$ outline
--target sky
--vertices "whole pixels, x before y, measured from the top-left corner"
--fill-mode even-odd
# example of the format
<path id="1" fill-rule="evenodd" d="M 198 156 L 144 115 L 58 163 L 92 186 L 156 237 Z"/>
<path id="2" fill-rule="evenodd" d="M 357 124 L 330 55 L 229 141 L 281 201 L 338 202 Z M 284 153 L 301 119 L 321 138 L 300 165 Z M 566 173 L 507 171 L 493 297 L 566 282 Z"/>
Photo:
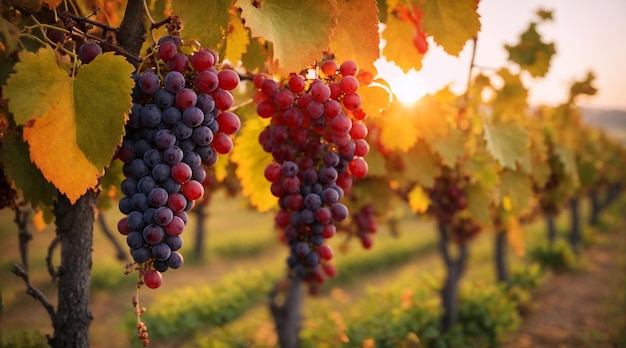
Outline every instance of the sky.
<path id="1" fill-rule="evenodd" d="M 527 30 L 530 22 L 537 20 L 536 13 L 539 8 L 553 11 L 553 21 L 540 23 L 538 30 L 545 42 L 554 42 L 556 50 L 547 75 L 542 78 L 525 78 L 524 83 L 530 89 L 529 100 L 530 105 L 546 104 L 556 105 L 566 100 L 571 83 L 585 78 L 590 70 L 596 75 L 595 86 L 599 91 L 595 96 L 577 99 L 580 105 L 594 108 L 626 110 L 626 0 L 481 0 L 478 10 L 482 27 L 478 37 L 475 64 L 488 70 L 516 66 L 507 62 L 508 52 L 504 49 L 505 44 L 516 45 L 521 34 Z M 468 42 L 458 58 L 446 54 L 441 48 L 431 43 L 421 70 L 413 75 L 422 82 L 425 92 L 434 92 L 449 84 L 454 92 L 462 93 L 467 83 L 472 47 Z"/>

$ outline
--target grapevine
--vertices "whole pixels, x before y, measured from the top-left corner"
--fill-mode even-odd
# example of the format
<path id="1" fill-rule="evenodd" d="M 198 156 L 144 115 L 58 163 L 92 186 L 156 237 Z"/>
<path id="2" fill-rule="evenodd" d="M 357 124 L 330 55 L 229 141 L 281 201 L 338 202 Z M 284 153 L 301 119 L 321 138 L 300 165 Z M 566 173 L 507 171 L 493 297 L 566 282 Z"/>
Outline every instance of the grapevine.
<path id="1" fill-rule="evenodd" d="M 354 61 L 346 61 L 339 65 L 329 58 L 310 71 L 315 76 L 309 79 L 297 74 L 291 74 L 287 80 L 278 82 L 268 76 L 260 74 L 255 77 L 257 112 L 260 117 L 270 119 L 270 124 L 259 136 L 259 141 L 265 151 L 272 154 L 274 161 L 266 167 L 264 176 L 271 184 L 271 193 L 279 199 L 280 209 L 275 218 L 276 224 L 282 232 L 281 237 L 289 246 L 290 252 L 287 262 L 291 273 L 307 282 L 312 293 L 316 292 L 326 276 L 333 277 L 337 271 L 330 261 L 333 256 L 332 248 L 325 243 L 337 233 L 337 225 L 348 218 L 348 208 L 341 201 L 352 185 L 353 178 L 363 178 L 367 173 L 367 163 L 363 158 L 370 148 L 364 139 L 368 130 L 361 122 L 366 116 L 360 107 L 361 98 L 357 91 L 359 87 L 359 71 Z"/>

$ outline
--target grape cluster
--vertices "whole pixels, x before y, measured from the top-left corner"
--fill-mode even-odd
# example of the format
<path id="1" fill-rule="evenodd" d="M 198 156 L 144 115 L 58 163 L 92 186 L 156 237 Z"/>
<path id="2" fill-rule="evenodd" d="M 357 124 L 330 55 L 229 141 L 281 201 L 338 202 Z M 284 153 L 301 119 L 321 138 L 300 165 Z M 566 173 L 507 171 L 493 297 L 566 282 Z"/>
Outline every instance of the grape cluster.
<path id="1" fill-rule="evenodd" d="M 125 235 L 134 261 L 138 264 L 145 284 L 152 289 L 160 286 L 162 279 L 161 273 L 170 268 L 176 269 L 182 266 L 184 257 L 178 252 L 183 242 L 181 235 L 188 220 L 187 213 L 204 194 L 202 183 L 206 177 L 205 166 L 212 166 L 217 160 L 217 154 L 229 153 L 233 145 L 230 135 L 238 131 L 240 124 L 239 116 L 227 110 L 233 105 L 233 97 L 230 91 L 239 85 L 238 73 L 228 69 L 217 70 L 218 56 L 214 50 L 200 50 L 189 56 L 179 52 L 183 43 L 178 36 L 165 36 L 159 40 L 158 49 L 154 52 L 159 69 L 147 69 L 135 75 L 136 85 L 133 91 L 133 104 L 126 127 L 126 134 L 115 156 L 124 162 L 123 171 L 125 178 L 121 184 L 121 190 L 124 195 L 119 202 L 119 209 L 125 216 L 118 222 L 118 230 Z"/>
<path id="2" fill-rule="evenodd" d="M 293 74 L 280 83 L 262 74 L 255 76 L 254 83 L 258 90 L 255 98 L 258 116 L 271 119 L 270 125 L 259 134 L 259 141 L 265 151 L 272 154 L 274 161 L 265 168 L 265 177 L 271 184 L 271 193 L 279 199 L 280 209 L 275 218 L 276 224 L 282 231 L 282 237 L 291 249 L 287 262 L 292 273 L 301 278 L 310 285 L 309 289 L 314 292 L 325 279 L 324 274 L 332 277 L 337 273 L 331 261 L 333 254 L 331 247 L 326 244 L 325 240 L 334 236 L 337 231 L 336 224 L 346 220 L 349 214 L 348 209 L 341 201 L 346 190 L 350 189 L 354 178 L 363 178 L 367 173 L 367 164 L 363 158 L 370 149 L 365 139 L 368 129 L 362 122 L 366 115 L 360 108 L 361 98 L 357 91 L 359 84 L 368 76 L 358 71 L 355 61 L 347 61 L 338 66 L 334 60 L 325 60 L 315 72 L 317 77 L 308 80 L 301 75 Z"/>
<path id="3" fill-rule="evenodd" d="M 373 242 L 372 238 L 372 234 L 376 233 L 378 228 L 377 224 L 376 215 L 376 210 L 372 204 L 367 204 L 360 208 L 357 212 L 353 214 L 352 221 L 356 226 L 356 235 L 359 239 L 363 247 L 367 249 L 371 248 Z"/>
<path id="4" fill-rule="evenodd" d="M 445 225 L 449 226 L 452 238 L 458 243 L 462 243 L 476 236 L 480 231 L 480 226 L 470 217 L 463 214 L 468 202 L 464 187 L 468 184 L 469 178 L 458 173 L 457 169 L 444 168 L 441 175 L 436 178 L 433 188 L 428 190 L 428 194 L 431 201 L 428 212 Z"/>

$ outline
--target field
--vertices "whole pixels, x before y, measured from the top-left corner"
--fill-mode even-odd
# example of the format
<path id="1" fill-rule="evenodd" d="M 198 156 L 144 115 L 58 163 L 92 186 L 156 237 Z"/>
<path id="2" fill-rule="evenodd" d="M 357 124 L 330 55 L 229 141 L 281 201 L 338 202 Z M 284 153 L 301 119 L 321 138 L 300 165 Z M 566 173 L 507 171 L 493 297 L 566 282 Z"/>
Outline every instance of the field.
<path id="1" fill-rule="evenodd" d="M 509 260 L 515 279 L 537 284 L 524 285 L 518 293 L 507 297 L 501 288 L 494 285 L 493 236 L 491 232 L 484 233 L 471 245 L 468 272 L 462 282 L 462 298 L 471 299 L 461 310 L 461 317 L 479 327 L 463 329 L 464 335 L 478 335 L 488 345 L 503 341 L 506 347 L 549 347 L 564 344 L 568 347 L 615 347 L 610 343 L 623 339 L 626 317 L 626 256 L 623 214 L 625 202 L 617 202 L 602 217 L 602 228 L 585 228 L 586 248 L 577 262 L 568 264 L 569 272 L 552 273 L 538 266 L 529 256 L 517 257 L 510 253 Z M 201 261 L 192 255 L 195 226 L 194 216 L 185 232 L 186 243 L 182 251 L 188 261 L 182 269 L 164 273 L 164 285 L 158 290 L 141 289 L 139 302 L 148 309 L 144 316 L 154 347 L 195 347 L 276 346 L 276 338 L 266 304 L 268 292 L 285 271 L 284 260 L 287 250 L 277 242 L 272 225 L 272 216 L 247 210 L 238 200 L 225 198 L 218 194 L 209 210 L 205 256 Z M 305 319 L 301 335 L 305 346 L 380 346 L 395 346 L 399 342 L 428 342 L 430 335 L 438 335 L 436 324 L 438 305 L 437 289 L 444 274 L 444 268 L 436 250 L 434 223 L 408 213 L 401 219 L 396 234 L 391 233 L 388 225 L 381 225 L 372 250 L 363 250 L 356 240 L 347 243 L 347 254 L 335 254 L 339 273 L 318 297 L 306 297 L 304 303 Z M 91 309 L 94 317 L 91 327 L 92 348 L 140 346 L 131 338 L 134 328 L 131 302 L 134 292 L 135 275 L 124 276 L 124 263 L 115 259 L 115 250 L 97 225 L 95 235 Z M 19 260 L 16 229 L 8 212 L 2 210 L 0 217 L 0 239 L 4 248 L 0 258 L 0 288 L 2 297 L 1 328 L 5 346 L 14 341 L 35 346 L 43 341 L 41 334 L 51 334 L 50 319 L 41 305 L 26 294 L 24 283 L 11 273 L 11 265 Z M 31 279 L 54 304 L 56 294 L 47 274 L 44 261 L 48 244 L 54 235 L 54 228 L 50 227 L 42 231 L 34 231 L 29 255 Z M 526 249 L 531 250 L 546 241 L 544 223 L 541 219 L 525 226 Z M 558 219 L 559 231 L 564 232 L 569 224 L 568 215 L 565 211 Z M 105 218 L 112 229 L 120 215 L 110 211 Z M 336 251 L 345 240 L 341 234 L 332 239 Z M 523 310 L 521 318 L 517 313 L 516 307 Z M 124 237 L 116 235 L 121 244 Z"/>

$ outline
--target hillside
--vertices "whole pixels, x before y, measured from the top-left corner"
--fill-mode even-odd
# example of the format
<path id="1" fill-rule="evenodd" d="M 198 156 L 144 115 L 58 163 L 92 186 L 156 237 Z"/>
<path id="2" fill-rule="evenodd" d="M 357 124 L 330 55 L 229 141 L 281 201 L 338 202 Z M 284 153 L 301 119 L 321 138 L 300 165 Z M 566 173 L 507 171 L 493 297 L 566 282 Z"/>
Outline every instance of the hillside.
<path id="1" fill-rule="evenodd" d="M 592 126 L 596 126 L 605 130 L 610 135 L 620 139 L 626 145 L 626 110 L 615 110 L 591 108 L 583 108 L 583 121 Z"/>

